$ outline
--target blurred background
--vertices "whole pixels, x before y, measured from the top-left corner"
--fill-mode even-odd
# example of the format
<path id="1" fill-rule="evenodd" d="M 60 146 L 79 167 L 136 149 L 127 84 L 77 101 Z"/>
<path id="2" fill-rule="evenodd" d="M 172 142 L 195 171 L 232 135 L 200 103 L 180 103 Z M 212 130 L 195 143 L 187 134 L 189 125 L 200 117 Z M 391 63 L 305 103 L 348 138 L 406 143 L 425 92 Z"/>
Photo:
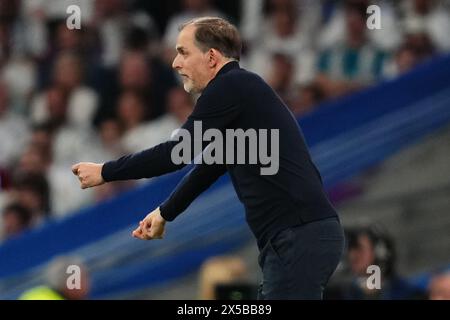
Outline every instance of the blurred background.
<path id="1" fill-rule="evenodd" d="M 169 226 L 164 241 L 143 242 L 130 237 L 139 220 L 163 201 L 188 169 L 151 180 L 117 182 L 82 191 L 70 165 L 80 161 L 102 162 L 153 146 L 168 139 L 189 115 L 196 101 L 184 91 L 171 67 L 179 24 L 197 16 L 224 16 L 239 27 L 244 43 L 241 66 L 261 75 L 279 94 L 299 120 L 329 195 L 338 210 L 347 234 L 347 250 L 325 294 L 325 299 L 450 299 L 450 0 L 422 0 L 374 1 L 366 0 L 237 0 L 0 0 L 0 299 L 35 298 L 102 299 L 252 299 L 261 276 L 257 263 L 257 246 L 244 220 L 243 210 L 226 175 L 218 181 Z M 73 291 L 66 289 L 67 265 L 81 266 L 82 289 Z M 375 264 L 381 268 L 381 289 L 367 290 L 367 266 Z M 81 29 L 69 30 L 66 25 L 68 6 L 75 4 L 81 8 Z M 373 3 L 380 7 L 381 29 L 369 30 L 367 7 Z"/>

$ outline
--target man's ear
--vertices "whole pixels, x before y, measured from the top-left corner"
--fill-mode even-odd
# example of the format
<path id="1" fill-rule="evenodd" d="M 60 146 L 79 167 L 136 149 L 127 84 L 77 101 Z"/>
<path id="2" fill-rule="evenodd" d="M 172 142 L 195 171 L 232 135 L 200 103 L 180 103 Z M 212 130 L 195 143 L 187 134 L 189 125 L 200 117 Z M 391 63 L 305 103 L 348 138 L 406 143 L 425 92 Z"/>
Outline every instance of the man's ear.
<path id="1" fill-rule="evenodd" d="M 211 48 L 208 53 L 208 63 L 209 67 L 214 68 L 218 63 L 218 59 L 220 59 L 219 55 L 221 54 L 216 50 L 212 48 Z"/>

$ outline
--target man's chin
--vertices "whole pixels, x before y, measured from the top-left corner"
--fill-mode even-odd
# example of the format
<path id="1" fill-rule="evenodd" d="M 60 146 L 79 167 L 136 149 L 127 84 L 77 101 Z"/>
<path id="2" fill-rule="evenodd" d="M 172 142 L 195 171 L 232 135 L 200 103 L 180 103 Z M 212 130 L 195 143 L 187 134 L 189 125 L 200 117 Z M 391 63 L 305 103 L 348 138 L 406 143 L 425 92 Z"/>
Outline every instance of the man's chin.
<path id="1" fill-rule="evenodd" d="M 186 84 L 183 85 L 184 90 L 188 93 L 190 93 L 191 87 Z"/>
<path id="2" fill-rule="evenodd" d="M 190 94 L 195 94 L 197 93 L 195 89 L 193 88 L 194 87 L 188 84 L 186 82 L 183 86 L 185 91 Z"/>

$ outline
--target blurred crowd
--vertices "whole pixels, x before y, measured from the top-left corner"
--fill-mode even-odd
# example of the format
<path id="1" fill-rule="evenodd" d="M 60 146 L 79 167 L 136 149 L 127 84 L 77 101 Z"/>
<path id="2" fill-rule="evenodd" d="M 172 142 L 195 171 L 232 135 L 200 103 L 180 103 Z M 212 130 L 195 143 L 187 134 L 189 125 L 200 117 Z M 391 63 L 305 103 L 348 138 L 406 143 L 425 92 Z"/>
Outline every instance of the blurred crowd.
<path id="1" fill-rule="evenodd" d="M 224 16 L 238 26 L 245 41 L 241 66 L 259 74 L 276 90 L 297 117 L 317 109 L 321 102 L 354 92 L 376 83 L 397 77 L 434 56 L 450 50 L 450 1 L 424 0 L 379 1 L 361 0 L 260 0 L 244 1 L 182 0 L 159 2 L 135 0 L 0 0 L 0 212 L 0 237 L 7 239 L 55 218 L 69 214 L 84 206 L 109 198 L 134 184 L 130 182 L 111 183 L 97 188 L 82 191 L 70 170 L 71 165 L 80 161 L 102 162 L 153 146 L 169 138 L 172 132 L 184 122 L 192 110 L 196 100 L 182 90 L 178 77 L 171 68 L 179 25 L 195 16 Z M 378 4 L 381 10 L 381 30 L 369 30 L 366 23 L 368 16 L 366 9 L 371 4 Z M 66 24 L 69 4 L 77 4 L 81 9 L 81 29 L 69 29 Z"/>

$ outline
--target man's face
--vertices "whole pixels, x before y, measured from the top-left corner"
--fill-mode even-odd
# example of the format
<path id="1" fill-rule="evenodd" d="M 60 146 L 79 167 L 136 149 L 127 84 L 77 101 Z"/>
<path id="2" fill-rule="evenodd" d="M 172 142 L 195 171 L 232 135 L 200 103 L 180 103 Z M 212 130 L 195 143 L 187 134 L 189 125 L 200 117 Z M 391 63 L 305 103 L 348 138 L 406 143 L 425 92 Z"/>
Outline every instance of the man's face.
<path id="1" fill-rule="evenodd" d="M 172 67 L 181 75 L 185 90 L 190 93 L 201 93 L 210 80 L 214 77 L 213 70 L 209 64 L 210 53 L 208 51 L 204 53 L 195 45 L 195 31 L 196 27 L 193 25 L 188 25 L 179 34 L 176 47 L 177 51 L 177 55 L 173 62 Z"/>

